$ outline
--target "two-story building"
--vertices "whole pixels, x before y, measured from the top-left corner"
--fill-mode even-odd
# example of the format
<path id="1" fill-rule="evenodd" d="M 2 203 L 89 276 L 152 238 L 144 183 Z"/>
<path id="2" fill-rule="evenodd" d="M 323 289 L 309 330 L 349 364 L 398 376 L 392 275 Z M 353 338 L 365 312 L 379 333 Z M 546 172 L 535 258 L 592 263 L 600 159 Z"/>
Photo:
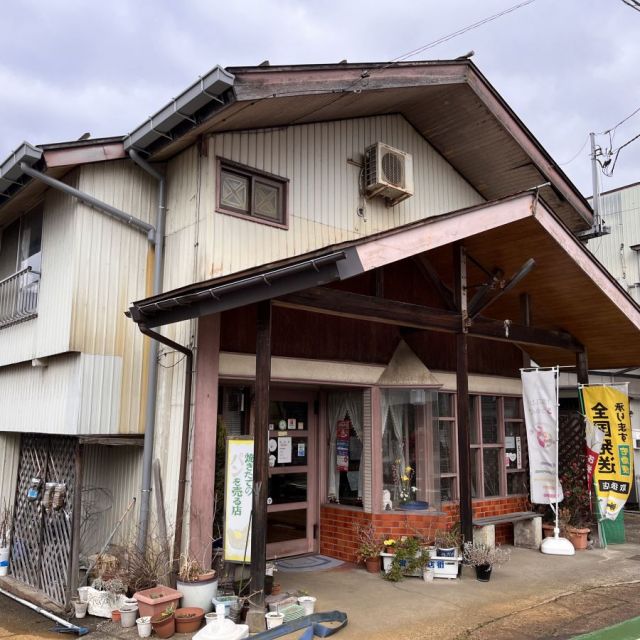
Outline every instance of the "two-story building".
<path id="1" fill-rule="evenodd" d="M 165 490 L 164 513 L 176 532 L 177 544 L 208 560 L 223 479 L 216 458 L 218 436 L 253 435 L 255 443 L 257 491 L 253 551 L 258 572 L 265 556 L 319 552 L 347 560 L 355 558 L 354 523 L 373 522 L 380 535 L 448 527 L 459 520 L 468 538 L 473 516 L 521 511 L 528 498 L 526 442 L 520 398 L 519 368 L 528 364 L 576 366 L 584 382 L 588 368 L 628 367 L 640 362 L 639 307 L 573 235 L 592 226 L 591 207 L 471 61 L 466 61 L 214 69 L 97 159 L 90 141 L 62 146 L 60 168 L 49 163 L 47 153 L 21 162 L 6 191 L 6 225 L 44 200 L 40 294 L 45 301 L 47 211 L 56 201 L 75 229 L 61 252 L 67 292 L 54 294 L 69 316 L 65 352 L 32 351 L 7 363 L 7 398 L 28 417 L 2 422 L 5 451 L 3 495 L 11 495 L 21 445 L 10 432 L 49 433 L 47 423 L 27 419 L 41 402 L 36 395 L 19 395 L 18 374 L 46 377 L 57 354 L 94 363 L 100 370 L 69 381 L 76 437 L 145 433 L 144 446 L 115 449 L 103 438 L 93 446 L 116 453 L 84 465 L 97 485 L 112 489 L 115 519 L 126 507 L 131 485 L 141 475 L 141 531 L 156 527 L 155 505 L 150 505 L 151 462 L 158 458 Z M 29 169 L 76 183 L 80 191 L 154 226 L 164 243 L 163 286 L 150 296 L 152 255 L 146 235 L 82 203 Z M 0 332 L 0 345 L 9 331 L 54 331 L 38 317 Z M 147 360 L 137 327 L 160 344 L 160 353 Z M 142 157 L 164 178 L 162 190 L 147 173 Z M 399 478 L 410 466 L 409 507 Z M 166 215 L 166 226 L 155 223 L 154 210 Z M 157 380 L 146 372 L 158 361 Z M 19 563 L 21 549 L 14 540 L 13 555 Z"/>

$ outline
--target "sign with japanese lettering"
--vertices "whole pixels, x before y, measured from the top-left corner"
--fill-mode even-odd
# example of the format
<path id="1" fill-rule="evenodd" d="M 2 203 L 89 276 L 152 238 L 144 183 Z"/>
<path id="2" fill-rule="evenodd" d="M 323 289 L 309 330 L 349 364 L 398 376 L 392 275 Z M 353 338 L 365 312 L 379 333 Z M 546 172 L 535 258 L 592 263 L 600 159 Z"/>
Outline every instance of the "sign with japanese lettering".
<path id="1" fill-rule="evenodd" d="M 604 434 L 598 457 L 593 461 L 594 467 L 593 478 L 601 516 L 612 520 L 616 518 L 628 498 L 633 480 L 633 447 L 629 411 L 629 402 L 625 386 L 582 386 L 581 390 L 586 419 Z"/>
<path id="2" fill-rule="evenodd" d="M 251 562 L 251 536 L 250 517 L 252 509 L 253 489 L 254 440 L 245 438 L 240 439 L 231 438 L 227 439 L 227 450 L 225 476 L 225 504 L 224 541 L 224 559 L 228 562 Z"/>
<path id="3" fill-rule="evenodd" d="M 548 504 L 563 501 L 562 488 L 557 480 L 557 423 L 558 417 L 557 370 L 553 369 L 522 370 L 523 399 L 529 458 L 531 497 L 531 502 L 539 504 Z"/>

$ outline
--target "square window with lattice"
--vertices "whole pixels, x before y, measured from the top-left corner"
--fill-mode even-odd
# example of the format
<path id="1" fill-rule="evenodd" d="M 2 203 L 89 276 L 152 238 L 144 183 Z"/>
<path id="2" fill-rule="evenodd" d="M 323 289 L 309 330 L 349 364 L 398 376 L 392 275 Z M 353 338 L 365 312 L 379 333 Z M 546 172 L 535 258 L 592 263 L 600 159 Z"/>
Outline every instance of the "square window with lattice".
<path id="1" fill-rule="evenodd" d="M 224 213 L 246 217 L 259 221 L 283 227 L 286 227 L 286 193 L 287 179 L 276 176 L 223 159 L 218 159 L 218 186 L 217 211 Z"/>

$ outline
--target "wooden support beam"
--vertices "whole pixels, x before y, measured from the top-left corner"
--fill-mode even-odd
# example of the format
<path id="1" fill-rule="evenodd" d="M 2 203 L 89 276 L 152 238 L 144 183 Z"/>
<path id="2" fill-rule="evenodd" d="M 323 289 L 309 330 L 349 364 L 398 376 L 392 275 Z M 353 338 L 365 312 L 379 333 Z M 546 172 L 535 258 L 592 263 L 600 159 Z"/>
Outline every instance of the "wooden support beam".
<path id="1" fill-rule="evenodd" d="M 472 506 L 470 450 L 470 431 L 468 373 L 468 334 L 465 319 L 467 315 L 467 287 L 466 258 L 464 247 L 456 243 L 454 247 L 455 298 L 460 315 L 459 331 L 456 335 L 456 346 L 457 426 L 459 477 L 459 496 L 460 528 L 464 541 L 473 541 L 473 517 Z"/>
<path id="2" fill-rule="evenodd" d="M 305 310 L 323 314 L 420 329 L 455 333 L 459 331 L 461 320 L 460 313 L 380 298 L 329 288 L 312 288 L 301 292 L 284 296 L 273 301 L 276 306 Z M 507 331 L 504 322 L 478 317 L 469 327 L 468 331 L 471 336 L 500 341 L 564 349 L 575 352 L 583 350 L 583 346 L 568 333 L 522 326 L 510 323 Z"/>
<path id="3" fill-rule="evenodd" d="M 79 440 L 76 444 L 74 467 L 74 479 L 72 513 L 71 544 L 71 550 L 66 594 L 67 606 L 70 606 L 71 597 L 75 594 L 80 583 L 80 564 L 82 509 L 83 475 L 83 460 L 84 446 Z"/>
<path id="4" fill-rule="evenodd" d="M 264 600 L 264 583 L 266 563 L 266 546 L 268 471 L 268 454 L 267 450 L 271 369 L 271 326 L 272 312 L 271 301 L 267 300 L 257 304 L 256 351 L 255 414 L 254 441 L 254 468 L 253 475 L 254 485 L 252 519 L 251 552 L 251 591 L 255 593 L 254 604 L 260 607 Z"/>
<path id="5" fill-rule="evenodd" d="M 586 350 L 582 350 L 576 354 L 576 366 L 577 380 L 578 384 L 589 384 L 589 378 L 588 359 Z"/>
<path id="6" fill-rule="evenodd" d="M 419 254 L 413 257 L 414 263 L 421 274 L 427 281 L 431 283 L 448 309 L 454 311 L 456 310 L 454 295 L 452 291 L 441 279 L 439 275 L 427 257 L 423 254 Z"/>
<path id="7" fill-rule="evenodd" d="M 530 327 L 532 323 L 531 314 L 531 305 L 529 293 L 522 293 L 520 296 L 520 304 L 521 322 L 523 326 Z M 527 368 L 531 366 L 531 359 L 529 355 L 526 351 L 523 351 L 522 358 L 522 364 L 523 368 Z"/>

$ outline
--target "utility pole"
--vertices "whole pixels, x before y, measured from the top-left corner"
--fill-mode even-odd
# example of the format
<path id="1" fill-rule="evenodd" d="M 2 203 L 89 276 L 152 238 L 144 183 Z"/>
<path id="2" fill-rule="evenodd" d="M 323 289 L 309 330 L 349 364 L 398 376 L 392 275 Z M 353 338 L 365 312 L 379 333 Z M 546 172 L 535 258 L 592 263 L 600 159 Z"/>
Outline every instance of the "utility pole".
<path id="1" fill-rule="evenodd" d="M 595 133 L 590 132 L 592 180 L 592 208 L 594 213 L 592 227 L 588 230 L 580 232 L 576 234 L 579 239 L 584 242 L 610 233 L 610 227 L 604 226 L 603 220 L 600 211 L 600 193 L 599 174 L 597 156 L 599 150 L 596 146 L 595 139 Z"/>

